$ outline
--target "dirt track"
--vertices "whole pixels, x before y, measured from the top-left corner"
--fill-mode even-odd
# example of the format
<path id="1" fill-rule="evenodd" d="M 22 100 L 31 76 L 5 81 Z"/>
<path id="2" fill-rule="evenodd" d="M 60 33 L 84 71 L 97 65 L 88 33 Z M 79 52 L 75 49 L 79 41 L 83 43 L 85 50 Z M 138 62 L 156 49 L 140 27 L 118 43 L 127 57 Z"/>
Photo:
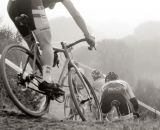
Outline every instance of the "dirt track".
<path id="1" fill-rule="evenodd" d="M 160 130 L 160 124 L 159 120 L 154 120 L 139 122 L 140 121 L 116 122 L 112 123 L 104 122 L 79 122 L 71 121 L 59 120 L 55 118 L 49 118 L 45 117 L 41 118 L 31 118 L 26 116 L 26 115 L 8 111 L 2 110 L 0 110 L 0 130 Z"/>
<path id="2" fill-rule="evenodd" d="M 136 120 L 134 121 L 121 121 L 109 123 L 110 122 L 99 122 L 101 121 L 95 122 L 90 122 L 72 121 L 64 120 L 63 106 L 63 102 L 62 104 L 56 103 L 58 102 L 52 101 L 49 109 L 49 113 L 44 116 L 45 117 L 39 118 L 32 118 L 25 115 L 19 112 L 14 112 L 10 110 L 8 110 L 0 109 L 0 130 L 160 130 L 160 119 L 152 120 L 151 119 L 143 121 Z"/>
<path id="3" fill-rule="evenodd" d="M 59 120 L 55 118 L 49 118 L 45 117 L 41 118 L 32 118 L 25 116 L 27 115 L 21 114 L 20 114 L 13 112 L 2 110 L 0 112 L 0 130 L 12 130 L 16 129 L 21 130 L 54 130 L 62 130 L 60 129 L 67 130 L 78 130 L 91 129 L 93 130 L 98 128 L 93 124 L 92 123 L 88 124 L 87 122 L 79 122 L 67 121 Z"/>

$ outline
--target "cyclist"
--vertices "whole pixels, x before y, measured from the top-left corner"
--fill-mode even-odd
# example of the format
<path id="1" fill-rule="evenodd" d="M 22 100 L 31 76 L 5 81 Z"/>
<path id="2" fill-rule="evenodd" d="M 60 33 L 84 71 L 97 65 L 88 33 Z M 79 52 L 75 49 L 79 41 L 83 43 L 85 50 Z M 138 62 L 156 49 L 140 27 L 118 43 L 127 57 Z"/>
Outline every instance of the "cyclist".
<path id="1" fill-rule="evenodd" d="M 101 94 L 100 96 L 101 92 L 102 91 L 100 91 L 102 86 L 105 84 L 105 77 L 99 70 L 95 69 L 94 69 L 91 74 L 91 78 L 92 77 L 94 81 L 92 87 L 94 88 L 96 95 L 98 98 L 99 101 L 101 96 Z"/>
<path id="2" fill-rule="evenodd" d="M 112 105 L 113 101 L 117 101 L 121 104 L 119 104 L 119 109 L 120 115 L 124 117 L 132 113 L 133 111 L 133 115 L 137 115 L 135 116 L 139 117 L 138 111 L 139 107 L 138 102 L 132 90 L 130 85 L 126 82 L 124 80 L 120 80 L 118 76 L 118 75 L 113 72 L 109 72 L 106 77 L 105 79 L 105 83 L 102 87 L 101 105 L 101 109 L 105 119 L 108 113 L 108 119 L 109 117 L 109 111 L 110 113 L 112 109 Z"/>
<path id="3" fill-rule="evenodd" d="M 83 19 L 70 0 L 9 0 L 8 5 L 8 13 L 11 19 L 17 28 L 24 39 L 27 43 L 29 47 L 31 47 L 31 43 L 32 35 L 31 35 L 29 30 L 30 28 L 33 32 L 34 31 L 37 38 L 40 43 L 40 47 L 42 51 L 41 59 L 43 66 L 43 82 L 39 85 L 39 89 L 43 91 L 52 90 L 58 85 L 54 83 L 52 83 L 51 74 L 51 70 L 53 62 L 53 58 L 54 56 L 51 44 L 51 33 L 48 20 L 45 12 L 45 8 L 48 8 L 53 9 L 56 3 L 60 2 L 64 5 L 71 15 L 77 24 L 84 34 L 84 35 L 87 40 L 88 43 L 92 48 L 95 44 L 95 40 L 93 36 L 91 36 L 89 32 Z M 26 26 L 21 26 L 23 25 L 17 23 L 15 17 L 22 15 L 20 14 L 24 14 L 28 16 L 29 20 L 29 28 Z"/>

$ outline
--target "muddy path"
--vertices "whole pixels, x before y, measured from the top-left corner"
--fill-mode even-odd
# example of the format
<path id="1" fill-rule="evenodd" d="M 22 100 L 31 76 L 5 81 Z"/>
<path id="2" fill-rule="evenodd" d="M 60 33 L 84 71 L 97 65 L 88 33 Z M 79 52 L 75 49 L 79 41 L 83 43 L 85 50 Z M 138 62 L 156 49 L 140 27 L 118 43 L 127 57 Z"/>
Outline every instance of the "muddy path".
<path id="1" fill-rule="evenodd" d="M 92 123 L 86 122 L 80 122 L 64 120 L 59 120 L 56 118 L 40 117 L 42 118 L 32 118 L 20 113 L 18 113 L 11 111 L 4 110 L 0 110 L 0 130 L 12 130 L 16 129 L 21 130 L 79 130 L 90 129 L 94 130 L 99 128 L 95 127 L 96 124 L 100 127 L 101 122 Z"/>
<path id="2" fill-rule="evenodd" d="M 60 120 L 55 117 L 50 118 L 46 117 L 36 118 L 32 118 L 20 113 L 15 112 L 6 110 L 0 110 L 0 130 L 160 130 L 160 121 L 158 120 L 137 121 L 113 122 L 112 123 L 106 122 L 86 122 L 62 120 Z"/>

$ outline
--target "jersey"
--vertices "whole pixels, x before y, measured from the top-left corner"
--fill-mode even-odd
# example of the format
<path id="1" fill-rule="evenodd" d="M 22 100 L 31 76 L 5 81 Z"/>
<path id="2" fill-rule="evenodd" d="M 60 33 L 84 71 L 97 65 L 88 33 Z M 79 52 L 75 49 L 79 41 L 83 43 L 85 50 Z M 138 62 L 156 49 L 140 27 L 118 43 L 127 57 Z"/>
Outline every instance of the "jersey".
<path id="1" fill-rule="evenodd" d="M 112 89 L 117 90 L 113 88 L 118 88 L 116 89 L 120 88 L 124 88 L 125 92 L 121 94 L 125 94 L 123 95 L 125 96 L 129 99 L 132 98 L 136 97 L 135 96 L 131 88 L 131 87 L 126 81 L 122 80 L 113 80 L 115 81 L 110 81 L 106 83 L 102 86 L 101 92 L 102 92 L 106 89 L 111 88 L 110 91 L 112 91 Z"/>

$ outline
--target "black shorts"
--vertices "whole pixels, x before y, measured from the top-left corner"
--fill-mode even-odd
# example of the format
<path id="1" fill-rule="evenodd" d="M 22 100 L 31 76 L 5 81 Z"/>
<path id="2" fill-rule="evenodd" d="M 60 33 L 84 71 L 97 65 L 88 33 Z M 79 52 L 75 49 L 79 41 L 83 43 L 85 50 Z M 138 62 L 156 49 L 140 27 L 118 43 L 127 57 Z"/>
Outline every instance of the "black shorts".
<path id="1" fill-rule="evenodd" d="M 111 111 L 112 107 L 111 104 L 113 100 L 116 100 L 120 102 L 119 110 L 121 115 L 124 116 L 124 115 L 128 115 L 130 112 L 130 111 L 129 107 L 128 102 L 125 97 L 121 94 L 120 93 L 118 94 L 119 93 L 114 94 L 112 93 L 108 93 L 108 90 L 107 89 L 103 91 L 101 99 L 101 107 L 102 113 L 106 114 Z"/>
<path id="2" fill-rule="evenodd" d="M 13 0 L 15 1 L 9 0 L 8 7 L 7 6 L 8 12 L 8 13 L 11 19 L 14 23 L 17 28 L 23 37 L 24 37 L 30 34 L 29 30 L 26 26 L 22 26 L 16 23 L 15 18 L 16 17 L 21 15 L 22 14 L 26 14 L 29 18 L 29 27 L 32 30 L 40 29 L 38 30 L 48 29 L 49 27 L 49 25 L 47 17 L 45 13 L 43 4 L 42 0 Z"/>

